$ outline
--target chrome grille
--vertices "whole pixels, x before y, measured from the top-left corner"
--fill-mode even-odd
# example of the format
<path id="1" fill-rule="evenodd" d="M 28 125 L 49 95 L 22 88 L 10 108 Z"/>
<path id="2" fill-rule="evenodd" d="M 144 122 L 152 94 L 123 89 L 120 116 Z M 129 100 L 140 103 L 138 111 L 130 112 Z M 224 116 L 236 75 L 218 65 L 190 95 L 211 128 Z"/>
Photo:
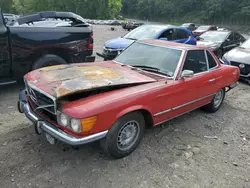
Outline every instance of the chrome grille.
<path id="1" fill-rule="evenodd" d="M 53 114 L 56 114 L 56 108 L 55 101 L 51 98 L 40 92 L 35 89 L 28 86 L 27 88 L 28 94 L 31 100 L 35 105 L 36 106 L 36 110 L 40 110 L 40 109 L 44 110 Z"/>
<path id="2" fill-rule="evenodd" d="M 103 54 L 107 55 L 116 56 L 118 55 L 119 50 L 115 49 L 108 48 L 104 47 L 103 50 Z"/>
<path id="3" fill-rule="evenodd" d="M 231 61 L 231 65 L 234 66 L 235 66 L 239 67 L 240 71 L 240 74 L 245 75 L 246 75 L 250 74 L 250 65 L 237 62 Z"/>

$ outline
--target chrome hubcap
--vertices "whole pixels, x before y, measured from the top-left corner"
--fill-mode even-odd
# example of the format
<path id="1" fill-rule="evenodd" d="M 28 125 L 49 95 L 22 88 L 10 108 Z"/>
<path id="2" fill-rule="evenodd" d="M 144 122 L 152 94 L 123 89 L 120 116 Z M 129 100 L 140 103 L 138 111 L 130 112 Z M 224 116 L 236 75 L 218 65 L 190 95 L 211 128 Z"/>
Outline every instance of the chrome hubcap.
<path id="1" fill-rule="evenodd" d="M 119 132 L 118 134 L 117 141 L 117 147 L 121 150 L 127 150 L 131 148 L 135 143 L 138 138 L 140 131 L 140 127 L 138 122 L 133 120 L 134 121 L 130 121 L 123 125 L 123 126 Z"/>
<path id="2" fill-rule="evenodd" d="M 214 104 L 215 108 L 219 107 L 222 101 L 223 97 L 223 90 L 221 90 L 217 93 L 216 94 L 214 97 Z"/>

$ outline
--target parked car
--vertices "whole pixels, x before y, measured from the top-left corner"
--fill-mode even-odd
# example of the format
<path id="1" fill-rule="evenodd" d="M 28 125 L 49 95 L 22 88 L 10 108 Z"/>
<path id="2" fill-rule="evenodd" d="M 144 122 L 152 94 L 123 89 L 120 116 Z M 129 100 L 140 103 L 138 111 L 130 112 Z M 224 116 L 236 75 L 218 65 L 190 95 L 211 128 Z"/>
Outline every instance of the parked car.
<path id="1" fill-rule="evenodd" d="M 227 31 L 209 31 L 199 36 L 199 41 L 198 39 L 197 45 L 202 46 L 207 46 L 211 48 L 217 56 L 219 58 L 220 58 L 228 51 L 238 46 L 246 40 L 242 35 L 237 32 Z"/>
<path id="2" fill-rule="evenodd" d="M 191 31 L 193 31 L 197 29 L 197 25 L 196 27 L 194 23 L 185 23 L 180 26 L 183 27 Z"/>
<path id="3" fill-rule="evenodd" d="M 239 77 L 239 68 L 221 64 L 209 48 L 175 43 L 158 40 L 148 40 L 144 41 L 136 41 L 120 54 L 114 61 L 82 64 L 56 66 L 44 68 L 30 72 L 25 77 L 26 89 L 20 92 L 18 105 L 19 111 L 32 121 L 38 134 L 45 133 L 47 140 L 52 144 L 59 140 L 70 145 L 80 145 L 100 140 L 105 152 L 116 158 L 125 157 L 135 150 L 143 136 L 145 128 L 157 125 L 195 109 L 200 108 L 208 112 L 216 112 L 222 104 L 226 92 L 235 87 Z"/>
<path id="4" fill-rule="evenodd" d="M 196 30 L 193 31 L 193 35 L 195 36 L 199 36 L 204 33 L 208 31 L 213 31 L 217 30 L 217 27 L 213 25 L 201 25 L 203 26 L 199 26 Z"/>
<path id="5" fill-rule="evenodd" d="M 4 20 L 6 25 L 9 26 L 13 25 L 16 21 L 16 20 L 19 16 L 14 14 L 8 13 L 3 13 Z"/>
<path id="6" fill-rule="evenodd" d="M 245 81 L 247 81 L 250 85 L 250 39 L 249 39 L 246 41 L 238 47 L 235 48 L 225 54 L 222 58 L 226 65 L 227 64 L 234 66 L 239 67 L 240 71 L 240 78 Z"/>
<path id="7" fill-rule="evenodd" d="M 122 28 L 128 30 L 129 31 L 134 29 L 140 26 L 144 25 L 144 23 L 140 22 L 130 22 L 132 21 L 128 22 L 122 24 Z"/>
<path id="8" fill-rule="evenodd" d="M 94 61 L 94 56 L 92 56 L 93 48 L 93 31 L 91 26 L 82 22 L 80 16 L 67 12 L 42 12 L 36 14 L 24 16 L 17 19 L 18 26 L 9 27 L 5 26 L 3 17 L 0 15 L 0 22 L 1 30 L 0 34 L 1 44 L 0 53 L 2 54 L 0 58 L 0 85 L 14 83 L 21 78 L 28 72 L 32 70 L 47 66 L 70 63 L 89 61 Z M 72 21 L 69 27 L 53 27 L 44 25 L 36 27 L 31 27 L 23 26 L 29 23 L 41 20 L 42 21 L 47 18 L 51 18 L 66 19 Z"/>
<path id="9" fill-rule="evenodd" d="M 113 25 L 117 26 L 121 25 L 121 22 L 117 20 L 111 20 L 109 24 L 109 25 Z"/>
<path id="10" fill-rule="evenodd" d="M 104 48 L 102 54 L 98 53 L 96 54 L 99 56 L 104 58 L 104 60 L 111 60 L 115 58 L 119 53 L 135 41 L 137 40 L 154 39 L 158 39 L 172 41 L 180 43 L 184 43 L 194 45 L 196 45 L 196 39 L 195 39 L 190 31 L 184 28 L 172 26 L 158 25 L 144 25 L 139 27 L 128 33 L 122 37 L 116 38 L 108 41 L 104 44 Z"/>

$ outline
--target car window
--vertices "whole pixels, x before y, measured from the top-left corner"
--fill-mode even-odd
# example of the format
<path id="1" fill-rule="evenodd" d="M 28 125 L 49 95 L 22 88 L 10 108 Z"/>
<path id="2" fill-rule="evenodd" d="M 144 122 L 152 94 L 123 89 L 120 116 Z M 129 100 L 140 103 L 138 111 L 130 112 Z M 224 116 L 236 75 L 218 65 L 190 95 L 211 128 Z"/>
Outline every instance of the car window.
<path id="1" fill-rule="evenodd" d="M 177 33 L 176 40 L 184 39 L 188 39 L 189 37 L 188 33 L 183 30 L 179 29 L 176 29 Z"/>
<path id="2" fill-rule="evenodd" d="M 232 41 L 234 40 L 233 34 L 231 33 L 228 37 L 229 40 Z"/>
<path id="3" fill-rule="evenodd" d="M 217 66 L 217 63 L 213 57 L 210 52 L 206 51 L 207 55 L 208 62 L 209 68 L 210 69 L 211 69 Z"/>
<path id="4" fill-rule="evenodd" d="M 159 38 L 167 38 L 169 41 L 174 40 L 175 36 L 174 38 L 174 33 L 173 29 L 169 29 L 165 31 L 164 31 Z"/>
<path id="5" fill-rule="evenodd" d="M 217 28 L 213 26 L 209 29 L 211 30 L 214 31 L 212 30 L 217 30 Z"/>
<path id="6" fill-rule="evenodd" d="M 243 39 L 243 38 L 239 33 L 235 33 L 235 40 L 237 40 L 238 41 Z"/>
<path id="7" fill-rule="evenodd" d="M 183 70 L 190 70 L 194 71 L 194 75 L 195 74 L 207 71 L 208 69 L 205 54 L 204 50 L 191 50 L 187 52 L 187 54 L 186 59 L 184 63 Z"/>

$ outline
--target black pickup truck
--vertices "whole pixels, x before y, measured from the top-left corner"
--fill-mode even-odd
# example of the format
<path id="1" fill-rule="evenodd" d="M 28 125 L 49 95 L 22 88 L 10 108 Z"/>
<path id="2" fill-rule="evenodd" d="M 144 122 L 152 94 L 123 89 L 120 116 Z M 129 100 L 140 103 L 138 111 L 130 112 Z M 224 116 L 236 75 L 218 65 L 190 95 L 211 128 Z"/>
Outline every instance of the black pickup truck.
<path id="1" fill-rule="evenodd" d="M 85 62 L 94 61 L 96 57 L 92 56 L 93 50 L 93 31 L 92 26 L 86 23 L 82 17 L 70 12 L 41 12 L 35 14 L 24 16 L 17 18 L 16 23 L 11 26 L 7 27 L 2 14 L 0 16 L 0 85 L 10 84 L 22 79 L 23 75 L 32 70 L 47 66 L 70 63 Z"/>

